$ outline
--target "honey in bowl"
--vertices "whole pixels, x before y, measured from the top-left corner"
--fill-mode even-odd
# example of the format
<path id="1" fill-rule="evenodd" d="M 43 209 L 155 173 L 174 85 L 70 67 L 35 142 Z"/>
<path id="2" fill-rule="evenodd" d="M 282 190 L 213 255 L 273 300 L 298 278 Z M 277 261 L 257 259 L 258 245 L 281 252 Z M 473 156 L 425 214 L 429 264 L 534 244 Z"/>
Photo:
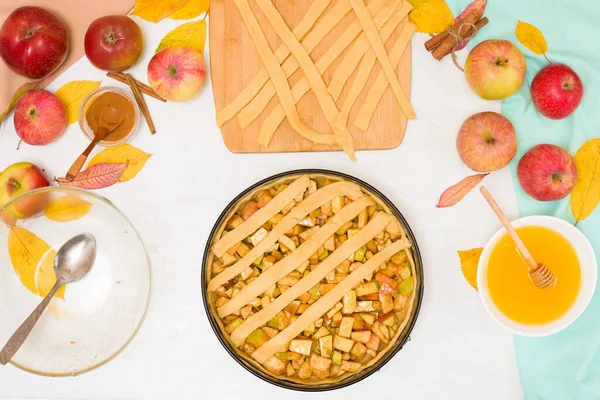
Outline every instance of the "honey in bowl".
<path id="1" fill-rule="evenodd" d="M 535 325 L 549 323 L 564 315 L 574 303 L 581 286 L 581 271 L 580 262 L 576 253 L 569 241 L 555 231 L 544 227 L 536 226 L 527 226 L 516 229 L 520 237 L 536 261 L 542 263 L 550 269 L 556 278 L 555 286 L 545 289 L 540 289 L 535 286 L 528 274 L 528 265 L 518 251 L 515 244 L 508 234 L 501 238 L 492 251 L 489 258 L 487 270 L 488 291 L 492 300 L 496 306 L 505 316 L 519 323 Z"/>

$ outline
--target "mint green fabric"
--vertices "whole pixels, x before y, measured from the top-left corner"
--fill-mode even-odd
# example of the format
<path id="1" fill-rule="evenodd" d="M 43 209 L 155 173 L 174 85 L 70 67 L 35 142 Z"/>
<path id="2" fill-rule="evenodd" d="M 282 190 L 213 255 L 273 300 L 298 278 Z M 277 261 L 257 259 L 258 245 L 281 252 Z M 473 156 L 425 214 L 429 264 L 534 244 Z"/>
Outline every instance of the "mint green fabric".
<path id="1" fill-rule="evenodd" d="M 539 143 L 553 143 L 564 147 L 574 154 L 586 140 L 600 136 L 600 49 L 597 42 L 600 37 L 600 0 L 488 0 L 486 15 L 491 21 L 477 36 L 469 48 L 485 39 L 498 38 L 507 39 L 519 45 L 527 59 L 527 74 L 526 81 L 520 91 L 502 103 L 502 113 L 511 120 L 516 129 L 518 138 L 518 153 L 510 167 L 521 216 L 537 214 L 553 215 L 574 222 L 567 199 L 556 202 L 539 202 L 528 197 L 521 188 L 516 177 L 516 167 L 519 159 L 527 150 Z M 600 290 L 598 288 L 590 305 L 581 317 L 571 326 L 562 332 L 545 338 L 532 338 L 514 337 L 519 371 L 526 400 L 583 400 L 600 399 Z M 560 121 L 550 120 L 539 114 L 531 101 L 530 84 L 536 73 L 548 63 L 543 56 L 536 55 L 519 44 L 514 32 L 518 20 L 526 21 L 541 29 L 549 45 L 548 58 L 555 63 L 566 63 L 578 73 L 584 84 L 584 97 L 580 106 L 572 116 Z M 589 218 L 579 223 L 578 227 L 590 240 L 598 257 L 600 254 L 600 207 Z M 465 7 L 470 0 L 447 0 L 455 16 Z M 458 71 L 456 79 L 461 79 Z"/>

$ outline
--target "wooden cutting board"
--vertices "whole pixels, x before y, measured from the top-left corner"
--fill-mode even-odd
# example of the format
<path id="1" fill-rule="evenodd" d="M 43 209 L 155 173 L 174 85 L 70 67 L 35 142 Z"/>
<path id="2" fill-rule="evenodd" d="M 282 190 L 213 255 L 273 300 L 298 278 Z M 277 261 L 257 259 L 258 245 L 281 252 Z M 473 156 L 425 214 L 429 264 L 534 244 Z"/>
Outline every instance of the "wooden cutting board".
<path id="1" fill-rule="evenodd" d="M 220 109 L 231 102 L 263 66 L 262 62 L 233 0 L 212 0 L 210 15 L 210 52 L 212 83 L 216 109 Z M 381 67 L 377 62 L 366 85 L 351 111 L 348 124 L 357 150 L 370 149 L 389 149 L 397 147 L 403 140 L 407 120 L 389 86 L 386 90 L 366 132 L 361 132 L 354 127 L 354 119 Z M 256 153 L 322 151 L 340 150 L 338 146 L 316 145 L 296 133 L 286 119 L 277 130 L 268 149 L 261 148 L 257 140 L 262 123 L 279 101 L 275 95 L 262 114 L 247 129 L 242 129 L 234 117 L 221 127 L 223 139 L 228 149 L 237 153 Z M 309 91 L 297 105 L 298 112 L 305 123 L 318 132 L 330 134 L 331 128 L 325 118 L 315 95 Z M 313 0 L 272 0 L 291 30 L 302 19 Z M 315 62 L 357 17 L 351 11 L 322 41 L 310 55 Z M 409 43 L 397 71 L 402 89 L 410 98 L 411 80 L 411 48 Z M 273 50 L 278 48 L 281 41 L 256 4 L 251 0 L 250 4 Z M 336 69 L 348 49 L 329 68 L 322 77 L 328 85 Z M 405 18 L 385 45 L 389 53 L 400 31 L 409 18 Z M 338 108 L 342 105 L 353 80 L 353 74 L 337 102 Z M 292 86 L 304 75 L 300 68 L 290 77 L 289 81 Z M 330 8 L 339 0 L 333 0 Z"/>

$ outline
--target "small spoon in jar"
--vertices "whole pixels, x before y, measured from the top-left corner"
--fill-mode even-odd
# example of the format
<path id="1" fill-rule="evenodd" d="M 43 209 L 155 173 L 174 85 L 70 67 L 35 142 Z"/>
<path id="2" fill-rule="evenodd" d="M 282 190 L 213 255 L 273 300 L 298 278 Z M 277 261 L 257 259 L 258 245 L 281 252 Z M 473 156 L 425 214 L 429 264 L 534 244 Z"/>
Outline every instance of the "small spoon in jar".
<path id="1" fill-rule="evenodd" d="M 482 185 L 480 191 L 487 201 L 513 240 L 529 267 L 529 275 L 533 282 L 538 288 L 543 289 L 550 287 L 554 284 L 555 278 L 553 274 L 544 264 L 536 262 L 533 258 L 525 245 L 518 235 L 516 231 L 504 213 L 486 188 Z"/>
<path id="2" fill-rule="evenodd" d="M 91 152 L 99 142 L 106 138 L 111 133 L 114 131 L 123 123 L 125 116 L 122 112 L 112 105 L 107 105 L 102 109 L 98 118 L 98 128 L 92 141 L 89 145 L 70 167 L 66 175 L 67 180 L 72 181 L 81 170 Z"/>
<path id="3" fill-rule="evenodd" d="M 67 241 L 59 250 L 56 255 L 54 261 L 54 269 L 57 280 L 54 286 L 42 301 L 37 307 L 14 333 L 0 352 L 0 364 L 5 365 L 10 361 L 28 337 L 44 311 L 58 290 L 62 286 L 79 280 L 85 277 L 91 269 L 94 263 L 96 256 L 96 242 L 93 236 L 89 234 L 80 234 Z"/>

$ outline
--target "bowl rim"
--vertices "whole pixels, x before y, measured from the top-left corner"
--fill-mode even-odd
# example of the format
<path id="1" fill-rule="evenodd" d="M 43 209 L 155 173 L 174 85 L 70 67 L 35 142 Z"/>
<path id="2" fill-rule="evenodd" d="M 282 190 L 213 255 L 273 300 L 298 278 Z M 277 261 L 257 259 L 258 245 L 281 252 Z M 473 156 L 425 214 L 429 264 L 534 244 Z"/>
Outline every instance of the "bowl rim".
<path id="1" fill-rule="evenodd" d="M 139 240 L 147 260 L 149 285 L 148 290 L 148 298 L 140 322 L 129 338 L 125 342 L 114 354 L 101 362 L 95 364 L 74 373 L 51 373 L 40 371 L 21 365 L 13 360 L 9 361 L 10 364 L 26 372 L 41 376 L 52 377 L 67 377 L 78 376 L 94 370 L 103 366 L 113 360 L 123 352 L 133 341 L 137 336 L 145 322 L 150 306 L 152 299 L 152 270 L 151 261 L 146 247 L 138 231 L 127 216 L 111 201 L 107 198 L 91 191 L 79 188 L 66 186 L 48 186 L 31 190 L 20 195 L 0 207 L 0 212 L 14 203 L 28 196 L 48 192 L 71 192 L 88 195 L 106 204 L 120 214 L 129 225 Z M 32 217 L 36 219 L 39 215 Z"/>
<path id="2" fill-rule="evenodd" d="M 405 217 L 389 199 L 378 190 L 371 185 L 358 178 L 338 171 L 325 169 L 295 169 L 271 175 L 255 183 L 242 191 L 225 207 L 215 222 L 207 239 L 201 267 L 201 290 L 206 316 L 215 335 L 230 356 L 247 371 L 266 382 L 285 389 L 303 392 L 322 392 L 344 388 L 359 382 L 377 372 L 397 354 L 411 338 L 409 338 L 418 318 L 423 300 L 424 287 L 424 276 L 422 256 L 415 236 Z M 206 271 L 206 266 L 210 252 L 210 246 L 218 230 L 231 210 L 236 207 L 243 198 L 260 187 L 280 179 L 299 174 L 318 174 L 335 176 L 358 184 L 380 198 L 404 226 L 407 235 L 413 245 L 414 253 L 415 268 L 420 278 L 416 288 L 418 292 L 415 296 L 415 308 L 405 328 L 407 333 L 398 337 L 395 347 L 390 349 L 379 361 L 359 374 L 352 375 L 343 380 L 322 385 L 304 385 L 274 378 L 269 374 L 265 374 L 238 356 L 227 339 L 223 337 L 215 318 L 210 311 L 209 300 L 206 290 L 208 284 Z"/>
<path id="3" fill-rule="evenodd" d="M 93 136 L 88 135 L 88 129 L 86 126 L 86 122 L 84 113 L 84 109 L 91 98 L 101 93 L 110 91 L 118 93 L 126 97 L 133 105 L 135 116 L 135 122 L 130 132 L 121 140 L 108 142 L 104 140 L 102 140 L 97 144 L 104 147 L 112 147 L 127 142 L 138 130 L 140 123 L 140 111 L 134 96 L 126 90 L 117 86 L 101 86 L 89 93 L 83 100 L 78 111 L 78 121 L 80 129 L 83 134 L 89 141 L 93 141 Z"/>
<path id="4" fill-rule="evenodd" d="M 591 302 L 597 283 L 597 260 L 591 244 L 585 235 L 573 225 L 557 217 L 545 215 L 534 215 L 519 218 L 510 222 L 516 228 L 527 226 L 541 226 L 556 232 L 565 238 L 572 246 L 580 260 L 584 257 L 591 261 L 587 263 L 580 263 L 582 278 L 579 291 L 573 304 L 563 315 L 556 319 L 544 324 L 529 325 L 511 320 L 498 309 L 491 298 L 487 285 L 487 263 L 493 249 L 498 242 L 507 232 L 503 227 L 496 232 L 485 245 L 478 263 L 477 278 L 479 297 L 487 314 L 498 324 L 509 331 L 517 335 L 527 337 L 543 337 L 557 333 L 565 329 L 578 319 Z M 576 237 L 575 241 L 566 237 L 565 232 Z"/>

